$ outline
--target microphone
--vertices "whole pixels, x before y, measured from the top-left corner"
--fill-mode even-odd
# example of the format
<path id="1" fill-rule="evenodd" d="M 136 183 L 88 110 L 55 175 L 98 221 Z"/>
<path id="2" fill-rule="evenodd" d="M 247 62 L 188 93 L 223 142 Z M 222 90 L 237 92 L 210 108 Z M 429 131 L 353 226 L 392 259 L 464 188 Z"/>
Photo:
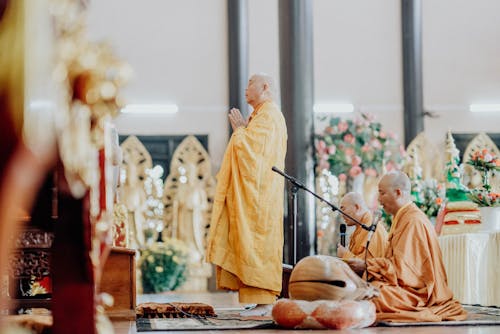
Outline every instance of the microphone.
<path id="1" fill-rule="evenodd" d="M 346 245 L 346 224 L 340 224 L 340 243 L 344 248 Z"/>
<path id="2" fill-rule="evenodd" d="M 373 235 L 377 227 L 377 225 L 382 215 L 380 210 L 377 210 L 375 213 L 373 222 L 371 226 L 369 226 L 369 230 L 367 238 L 367 245 L 366 250 L 368 250 L 368 246 Z"/>

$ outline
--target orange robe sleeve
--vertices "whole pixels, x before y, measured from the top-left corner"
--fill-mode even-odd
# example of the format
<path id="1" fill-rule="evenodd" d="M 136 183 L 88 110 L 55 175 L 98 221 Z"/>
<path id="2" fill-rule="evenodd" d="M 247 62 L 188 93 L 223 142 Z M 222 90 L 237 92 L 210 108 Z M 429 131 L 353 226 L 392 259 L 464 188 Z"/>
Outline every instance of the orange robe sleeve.
<path id="1" fill-rule="evenodd" d="M 217 184 L 207 246 L 207 260 L 238 277 L 245 285 L 273 291 L 280 293 L 282 278 L 283 226 L 284 192 L 284 178 L 272 171 L 273 166 L 283 170 L 286 151 L 287 134 L 284 117 L 276 105 L 270 102 L 266 102 L 253 112 L 251 120 L 246 128 L 241 127 L 234 131 L 227 147 L 220 170 L 217 176 Z"/>
<path id="2" fill-rule="evenodd" d="M 377 309 L 377 320 L 382 321 L 409 322 L 418 322 L 452 320 L 462 320 L 466 318 L 466 313 L 457 300 L 453 299 L 453 294 L 447 284 L 447 278 L 438 241 L 433 228 L 427 217 L 413 203 L 400 209 L 395 218 L 389 234 L 387 251 L 384 258 L 374 258 L 367 261 L 367 267 L 372 283 L 380 289 L 380 296 L 373 299 Z"/>
<path id="3" fill-rule="evenodd" d="M 356 258 L 364 260 L 365 258 L 365 253 L 368 235 L 368 231 L 364 230 L 358 225 L 350 237 L 349 250 L 344 254 L 343 259 Z M 369 244 L 367 258 L 382 257 L 384 256 L 387 245 L 387 232 L 382 224 L 378 224 Z M 372 216 L 369 212 L 362 217 L 361 222 L 366 225 L 371 226 L 372 222 Z"/>

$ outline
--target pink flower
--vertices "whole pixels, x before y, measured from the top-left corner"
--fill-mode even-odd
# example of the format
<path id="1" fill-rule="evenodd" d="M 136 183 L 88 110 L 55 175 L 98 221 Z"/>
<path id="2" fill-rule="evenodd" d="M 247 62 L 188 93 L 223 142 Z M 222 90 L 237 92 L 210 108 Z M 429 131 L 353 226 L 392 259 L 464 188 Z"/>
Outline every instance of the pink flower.
<path id="1" fill-rule="evenodd" d="M 371 148 L 368 144 L 366 144 L 362 146 L 361 151 L 364 152 L 368 152 L 372 149 Z"/>
<path id="2" fill-rule="evenodd" d="M 316 148 L 319 153 L 321 153 L 325 151 L 326 149 L 326 143 L 322 140 L 320 140 L 316 142 Z"/>
<path id="3" fill-rule="evenodd" d="M 362 173 L 362 171 L 361 167 L 357 166 L 353 166 L 349 171 L 349 174 L 351 177 L 355 177 Z"/>
<path id="4" fill-rule="evenodd" d="M 361 157 L 360 157 L 356 155 L 352 158 L 352 165 L 354 166 L 358 166 L 360 165 L 362 161 Z"/>
<path id="5" fill-rule="evenodd" d="M 328 149 L 328 153 L 331 155 L 334 155 L 336 152 L 336 147 L 333 143 L 332 145 L 328 146 L 327 151 Z"/>
<path id="6" fill-rule="evenodd" d="M 351 134 L 346 134 L 343 139 L 344 139 L 344 141 L 350 144 L 354 144 L 355 142 L 355 137 Z"/>
<path id="7" fill-rule="evenodd" d="M 346 156 L 350 156 L 354 155 L 355 152 L 353 148 L 349 147 L 344 150 L 346 151 L 344 151 Z"/>
<path id="8" fill-rule="evenodd" d="M 400 145 L 399 149 L 400 153 L 403 157 L 407 154 L 406 153 L 405 149 L 403 145 Z"/>
<path id="9" fill-rule="evenodd" d="M 325 133 L 332 134 L 334 133 L 334 128 L 330 126 L 327 126 L 325 129 Z"/>
<path id="10" fill-rule="evenodd" d="M 379 136 L 381 138 L 386 138 L 386 133 L 382 131 L 380 131 Z"/>
<path id="11" fill-rule="evenodd" d="M 340 121 L 338 125 L 338 128 L 339 132 L 343 132 L 347 130 L 348 128 L 348 123 L 345 121 Z"/>
<path id="12" fill-rule="evenodd" d="M 342 173 L 340 175 L 339 173 L 338 179 L 339 177 L 339 181 L 344 182 L 342 181 L 346 181 L 347 177 L 346 174 Z"/>
<path id="13" fill-rule="evenodd" d="M 374 139 L 371 141 L 371 145 L 376 149 L 380 149 L 382 146 L 379 140 L 378 139 Z"/>
<path id="14" fill-rule="evenodd" d="M 365 171 L 365 174 L 368 176 L 377 176 L 377 171 L 375 169 L 371 168 L 367 168 Z"/>
<path id="15" fill-rule="evenodd" d="M 326 170 L 324 169 L 328 170 L 330 167 L 330 165 L 327 160 L 325 160 L 321 159 L 319 163 L 318 168 L 320 170 Z"/>
<path id="16" fill-rule="evenodd" d="M 386 170 L 389 172 L 397 169 L 396 168 L 396 167 L 392 161 L 389 161 L 386 165 Z"/>

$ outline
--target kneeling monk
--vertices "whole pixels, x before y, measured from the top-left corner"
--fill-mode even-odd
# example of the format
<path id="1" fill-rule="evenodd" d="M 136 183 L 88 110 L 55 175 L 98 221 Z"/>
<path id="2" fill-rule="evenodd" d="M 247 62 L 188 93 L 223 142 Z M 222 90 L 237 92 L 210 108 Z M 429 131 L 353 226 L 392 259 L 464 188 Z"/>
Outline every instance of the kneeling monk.
<path id="1" fill-rule="evenodd" d="M 273 86 L 271 78 L 265 75 L 253 75 L 249 81 L 246 91 L 247 101 L 254 109 L 248 121 L 244 120 L 238 109 L 231 109 L 229 119 L 234 132 L 228 144 L 217 179 L 217 183 L 207 248 L 207 260 L 217 266 L 217 288 L 239 291 L 239 303 L 251 303 L 262 305 L 255 310 L 261 309 L 263 314 L 271 310 L 270 305 L 274 303 L 282 288 L 283 217 L 284 199 L 284 179 L 272 170 L 273 165 L 283 170 L 287 143 L 287 134 L 285 120 L 277 105 L 273 101 Z M 261 315 L 256 313 L 246 315 Z"/>
<path id="2" fill-rule="evenodd" d="M 453 294 L 447 284 L 447 278 L 442 259 L 442 255 L 434 229 L 427 217 L 412 201 L 410 193 L 411 187 L 409 178 L 403 172 L 393 172 L 383 176 L 379 183 L 379 201 L 386 212 L 393 215 L 393 222 L 389 233 L 387 250 L 384 258 L 373 258 L 368 260 L 366 269 L 372 284 L 379 288 L 380 296 L 371 300 L 376 304 L 377 314 L 377 320 L 382 321 L 409 322 L 417 322 L 453 320 L 462 320 L 466 318 L 466 313 L 458 301 L 453 298 Z M 360 260 L 350 260 L 349 264 L 353 270 L 359 273 L 365 270 L 364 262 Z"/>
<path id="3" fill-rule="evenodd" d="M 356 258 L 361 259 L 379 257 L 383 257 L 387 246 L 387 233 L 383 224 L 377 224 L 367 250 L 366 247 L 369 235 L 367 231 L 350 219 L 344 216 L 343 218 L 348 226 L 355 226 L 355 230 L 351 236 L 348 249 L 339 244 L 337 250 L 337 256 L 343 259 Z M 364 200 L 361 194 L 354 192 L 348 192 L 342 199 L 340 203 L 340 209 L 347 214 L 367 226 L 371 226 L 373 218 L 371 213 Z"/>

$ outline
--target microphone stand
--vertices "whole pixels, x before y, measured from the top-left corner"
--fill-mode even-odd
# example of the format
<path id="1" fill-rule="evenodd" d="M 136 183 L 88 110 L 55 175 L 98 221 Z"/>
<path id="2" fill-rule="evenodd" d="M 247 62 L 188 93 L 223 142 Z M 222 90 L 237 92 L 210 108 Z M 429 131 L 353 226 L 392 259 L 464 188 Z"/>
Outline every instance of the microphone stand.
<path id="1" fill-rule="evenodd" d="M 367 231 L 371 231 L 372 227 L 364 224 L 359 221 L 343 211 L 335 205 L 309 189 L 302 184 L 293 177 L 273 166 L 272 169 L 275 172 L 281 175 L 290 182 L 292 190 L 292 196 L 295 196 L 298 189 L 302 189 L 311 194 L 319 200 L 324 203 L 328 205 L 333 211 L 337 211 L 344 216 L 348 218 Z M 295 216 L 293 220 L 296 224 L 296 214 L 297 212 L 295 207 L 293 214 Z M 296 236 L 296 234 L 293 235 Z"/>
<path id="2" fill-rule="evenodd" d="M 367 226 L 343 211 L 333 204 L 309 189 L 302 184 L 293 177 L 273 166 L 272 169 L 275 172 L 283 176 L 290 183 L 289 196 L 289 210 L 292 211 L 292 220 L 293 240 L 292 238 L 293 246 L 293 265 L 297 264 L 296 263 L 296 237 L 297 215 L 297 201 L 296 196 L 298 189 L 302 189 L 311 194 L 319 200 L 324 203 L 328 205 L 333 211 L 337 211 L 344 216 L 348 218 L 358 225 L 362 228 L 369 232 L 369 239 L 368 237 L 365 253 L 365 264 L 366 278 L 368 281 L 368 277 L 367 262 L 366 264 L 369 243 L 372 235 L 374 233 L 377 226 L 377 222 L 373 223 L 371 226 Z M 292 206 L 292 210 L 290 210 L 290 203 Z"/>

